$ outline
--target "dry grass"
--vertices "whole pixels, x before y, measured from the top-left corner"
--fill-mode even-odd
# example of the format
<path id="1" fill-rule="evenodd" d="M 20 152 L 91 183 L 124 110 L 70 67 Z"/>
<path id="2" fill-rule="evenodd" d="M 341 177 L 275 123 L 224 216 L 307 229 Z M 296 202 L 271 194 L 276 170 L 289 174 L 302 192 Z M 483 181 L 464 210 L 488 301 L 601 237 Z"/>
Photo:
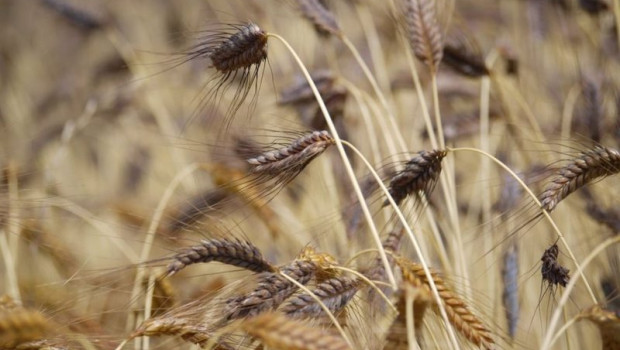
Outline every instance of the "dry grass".
<path id="1" fill-rule="evenodd" d="M 0 3 L 0 296 L 0 348 L 24 349 L 255 349 L 614 349 L 618 347 L 620 191 L 617 174 L 620 167 L 620 5 L 612 1 L 456 0 L 318 1 L 215 0 L 186 2 L 150 1 L 5 0 Z"/>

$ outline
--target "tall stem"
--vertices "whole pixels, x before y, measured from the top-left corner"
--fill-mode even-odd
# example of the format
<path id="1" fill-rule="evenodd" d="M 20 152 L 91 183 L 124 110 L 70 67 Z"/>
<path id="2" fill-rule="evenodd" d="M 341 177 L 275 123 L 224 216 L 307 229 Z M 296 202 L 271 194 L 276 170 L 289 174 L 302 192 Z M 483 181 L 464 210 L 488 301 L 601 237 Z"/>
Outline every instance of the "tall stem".
<path id="1" fill-rule="evenodd" d="M 364 215 L 369 226 L 374 240 L 379 250 L 380 256 L 385 268 L 389 282 L 394 290 L 398 288 L 396 281 L 385 252 L 382 246 L 382 242 L 371 214 L 350 162 L 346 154 L 343 146 L 332 119 L 317 88 L 305 66 L 295 51 L 286 40 L 277 34 L 269 33 L 268 36 L 278 39 L 289 51 L 297 63 L 300 69 L 304 75 L 316 99 L 328 125 L 330 131 L 336 142 L 336 146 L 341 156 L 347 173 L 353 186 L 354 190 L 362 209 Z"/>

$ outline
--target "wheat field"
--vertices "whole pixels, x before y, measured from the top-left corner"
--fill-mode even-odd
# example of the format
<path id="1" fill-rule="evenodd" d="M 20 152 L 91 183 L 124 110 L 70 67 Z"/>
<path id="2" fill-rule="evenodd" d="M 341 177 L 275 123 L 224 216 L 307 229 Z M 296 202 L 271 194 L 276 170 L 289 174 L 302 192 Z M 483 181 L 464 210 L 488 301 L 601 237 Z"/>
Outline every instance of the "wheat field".
<path id="1" fill-rule="evenodd" d="M 0 2 L 0 328 L 0 349 L 326 349 L 620 349 L 620 42 L 620 0 L 209 0 L 197 1 L 135 0 L 4 0 Z"/>

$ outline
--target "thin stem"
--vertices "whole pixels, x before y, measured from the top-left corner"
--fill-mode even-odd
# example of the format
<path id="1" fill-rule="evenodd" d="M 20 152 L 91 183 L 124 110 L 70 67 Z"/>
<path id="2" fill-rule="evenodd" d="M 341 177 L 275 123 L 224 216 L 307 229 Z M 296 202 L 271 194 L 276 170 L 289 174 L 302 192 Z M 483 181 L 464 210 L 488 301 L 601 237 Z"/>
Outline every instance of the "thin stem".
<path id="1" fill-rule="evenodd" d="M 606 240 L 593 249 L 593 250 L 582 262 L 581 266 L 577 266 L 578 269 L 577 274 L 573 275 L 567 285 L 548 326 L 541 348 L 543 350 L 549 350 L 552 344 L 553 333 L 562 315 L 562 310 L 569 298 L 572 290 L 576 284 L 578 276 L 582 276 L 585 268 L 597 255 L 610 246 L 619 242 L 620 242 L 620 235 L 609 238 Z"/>
<path id="2" fill-rule="evenodd" d="M 432 89 L 433 95 L 434 111 L 438 137 L 439 143 L 439 147 L 443 150 L 445 147 L 445 142 L 444 135 L 441 118 L 439 103 L 438 91 L 437 80 L 437 76 L 436 72 L 432 72 Z"/>
<path id="3" fill-rule="evenodd" d="M 362 93 L 355 85 L 346 80 L 342 79 L 341 81 L 347 90 L 352 94 L 358 105 L 362 119 L 366 127 L 366 130 L 368 134 L 368 140 L 371 151 L 375 162 L 379 162 L 381 158 L 380 154 L 379 147 L 377 140 L 379 139 L 376 134 L 374 125 L 372 125 L 369 108 L 365 103 L 363 98 Z M 388 143 L 388 148 L 390 144 L 392 143 Z"/>
<path id="4" fill-rule="evenodd" d="M 47 202 L 50 206 L 54 206 L 65 210 L 80 218 L 100 232 L 104 234 L 107 237 L 111 238 L 110 240 L 129 261 L 134 264 L 138 263 L 138 258 L 136 253 L 127 245 L 125 243 L 122 238 L 118 236 L 116 232 L 93 214 L 91 212 L 75 203 L 63 198 L 52 198 Z"/>
<path id="5" fill-rule="evenodd" d="M 148 280 L 145 301 L 144 320 L 148 320 L 151 316 L 153 297 L 154 293 L 155 281 L 157 277 L 156 275 L 151 273 Z M 142 348 L 144 350 L 148 350 L 150 347 L 150 337 L 146 336 L 148 337 L 143 337 Z"/>
<path id="6" fill-rule="evenodd" d="M 620 0 L 614 0 L 614 12 L 616 24 L 616 35 L 618 42 L 618 47 L 620 47 Z"/>
<path id="7" fill-rule="evenodd" d="M 344 266 L 349 266 L 353 261 L 362 256 L 368 254 L 372 253 L 376 253 L 379 251 L 376 249 L 366 249 L 357 252 L 347 260 L 344 264 Z"/>
<path id="8" fill-rule="evenodd" d="M 480 148 L 485 151 L 490 153 L 489 132 L 490 134 L 489 117 L 490 93 L 490 79 L 487 75 L 481 78 L 480 97 Z M 482 214 L 483 222 L 491 222 L 491 196 L 489 186 L 481 185 L 480 190 L 482 201 Z M 488 158 L 483 158 L 481 161 L 481 168 L 479 174 L 481 180 L 488 180 L 490 177 L 490 162 Z M 493 246 L 493 242 L 495 235 L 491 234 L 492 227 L 488 225 L 484 225 L 484 237 L 485 246 Z M 490 254 L 486 254 L 485 257 L 487 266 L 492 266 L 494 257 Z M 496 290 L 495 285 L 496 279 L 488 278 L 489 290 Z M 484 182 L 480 180 L 480 185 Z"/>
<path id="9" fill-rule="evenodd" d="M 534 194 L 518 175 L 502 162 L 498 159 L 490 154 L 481 150 L 473 148 L 462 147 L 460 148 L 448 148 L 447 150 L 451 152 L 460 152 L 464 151 L 477 153 L 486 156 L 509 173 L 523 188 L 541 209 L 543 214 L 547 219 L 551 225 L 568 252 L 574 264 L 578 267 L 578 271 L 582 271 L 579 267 L 580 265 L 569 246 L 564 236 L 548 212 L 548 211 L 543 208 L 541 203 Z M 585 285 L 594 303 L 597 303 L 597 300 L 592 289 L 586 279 L 585 275 L 581 275 Z"/>
<path id="10" fill-rule="evenodd" d="M 379 100 L 381 104 L 389 116 L 390 125 L 392 126 L 393 132 L 397 139 L 402 150 L 406 151 L 407 148 L 399 128 L 396 124 L 396 119 L 393 114 L 386 100 L 370 70 L 353 44 L 346 36 L 342 36 L 342 40 L 346 47 L 347 46 L 362 69 L 363 72 L 369 81 Z"/>
<path id="11" fill-rule="evenodd" d="M 439 306 L 440 313 L 447 326 L 448 332 L 455 348 L 459 348 L 456 336 L 447 316 L 447 314 L 429 268 L 423 255 L 418 241 L 411 229 L 402 212 L 390 194 L 389 191 L 383 183 L 381 179 L 372 166 L 359 150 L 347 141 L 343 141 L 343 143 L 356 153 L 367 167 L 369 171 L 375 179 L 377 183 L 386 196 L 391 206 L 394 208 L 395 212 L 408 235 L 414 247 L 416 254 L 419 256 L 422 267 L 429 282 L 435 300 Z"/>
<path id="12" fill-rule="evenodd" d="M 567 321 L 558 331 L 553 337 L 551 340 L 550 345 L 553 345 L 559 338 L 561 336 L 565 333 L 567 329 L 571 327 L 575 322 L 579 320 L 581 316 L 578 314 Z"/>
<path id="13" fill-rule="evenodd" d="M 352 167 L 343 147 L 342 142 L 331 117 L 319 93 L 317 88 L 305 66 L 294 50 L 283 37 L 273 33 L 269 33 L 268 36 L 278 39 L 288 49 L 300 68 L 313 92 L 330 130 L 330 131 L 336 142 L 336 146 L 340 154 L 357 197 L 376 244 L 379 250 L 380 256 L 385 267 L 388 279 L 393 289 L 397 289 L 397 285 L 392 271 L 386 256 L 385 251 L 382 246 L 380 237 L 358 182 Z"/>
<path id="14" fill-rule="evenodd" d="M 410 71 L 411 72 L 419 102 L 422 108 L 422 113 L 429 138 L 431 145 L 434 149 L 438 148 L 438 144 L 433 126 L 430 115 L 429 109 L 424 96 L 423 91 L 417 71 L 414 58 L 407 46 L 408 45 L 403 36 L 399 35 L 400 40 L 405 47 L 405 53 Z"/>
<path id="15" fill-rule="evenodd" d="M 15 270 L 15 266 L 13 257 L 8 241 L 7 236 L 8 232 L 4 230 L 0 230 L 0 249 L 5 267 L 5 280 L 7 291 L 6 291 L 15 302 L 21 304 L 21 300 L 17 276 Z"/>
<path id="16" fill-rule="evenodd" d="M 408 350 L 415 350 L 418 348 L 415 335 L 414 318 L 414 309 L 413 305 L 414 303 L 415 293 L 408 284 L 405 290 L 406 299 L 406 324 L 407 336 Z"/>
<path id="17" fill-rule="evenodd" d="M 204 165 L 200 163 L 194 163 L 187 166 L 177 173 L 164 192 L 154 212 L 147 231 L 144 244 L 139 258 L 141 263 L 147 260 L 151 250 L 154 240 L 155 234 L 167 205 L 177 187 L 185 178 Z M 131 300 L 132 304 L 137 302 L 137 298 L 141 288 L 141 284 L 146 272 L 146 268 L 143 266 L 138 266 L 130 300 Z M 129 330 L 133 325 L 135 316 L 133 312 L 129 312 L 126 328 Z"/>

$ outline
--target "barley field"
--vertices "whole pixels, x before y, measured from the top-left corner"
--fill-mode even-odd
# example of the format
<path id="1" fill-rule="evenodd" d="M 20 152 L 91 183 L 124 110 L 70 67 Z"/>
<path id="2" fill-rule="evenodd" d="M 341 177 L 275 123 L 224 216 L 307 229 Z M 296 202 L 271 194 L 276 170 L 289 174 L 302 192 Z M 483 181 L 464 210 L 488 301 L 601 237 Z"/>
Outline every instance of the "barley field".
<path id="1" fill-rule="evenodd" d="M 1 0 L 0 13 L 0 349 L 221 349 L 290 350 L 399 349 L 620 349 L 620 0 L 182 0 Z"/>

